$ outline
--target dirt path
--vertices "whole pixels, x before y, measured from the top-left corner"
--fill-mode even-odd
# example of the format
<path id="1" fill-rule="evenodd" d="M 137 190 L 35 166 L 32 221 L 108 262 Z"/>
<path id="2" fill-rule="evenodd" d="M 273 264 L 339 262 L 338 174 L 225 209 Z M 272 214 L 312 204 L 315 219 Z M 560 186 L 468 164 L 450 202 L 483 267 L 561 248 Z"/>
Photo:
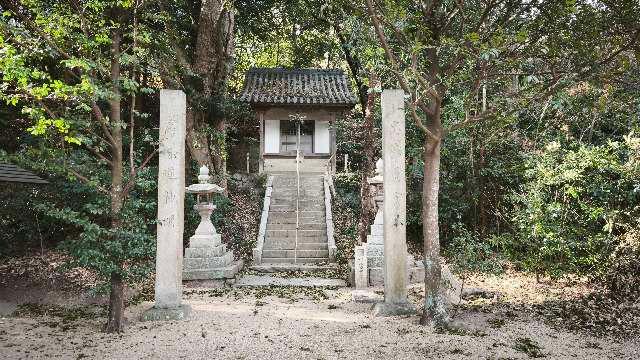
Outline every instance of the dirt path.
<path id="1" fill-rule="evenodd" d="M 128 317 L 132 320 L 124 334 L 114 335 L 100 333 L 100 327 L 104 319 L 83 319 L 67 321 L 57 317 L 44 316 L 0 318 L 0 359 L 206 359 L 477 359 L 525 359 L 540 356 L 550 359 L 640 359 L 640 339 L 620 341 L 553 329 L 539 321 L 516 314 L 494 314 L 465 309 L 457 317 L 469 330 L 461 332 L 436 333 L 430 328 L 417 325 L 418 317 L 396 318 L 375 318 L 370 315 L 370 305 L 352 303 L 348 289 L 323 291 L 329 298 L 315 301 L 309 294 L 293 294 L 292 298 L 304 297 L 296 301 L 253 293 L 237 292 L 222 295 L 203 292 L 186 296 L 186 301 L 193 306 L 192 320 L 179 322 L 140 322 L 136 320 L 142 311 L 152 304 L 144 303 L 129 309 Z"/>

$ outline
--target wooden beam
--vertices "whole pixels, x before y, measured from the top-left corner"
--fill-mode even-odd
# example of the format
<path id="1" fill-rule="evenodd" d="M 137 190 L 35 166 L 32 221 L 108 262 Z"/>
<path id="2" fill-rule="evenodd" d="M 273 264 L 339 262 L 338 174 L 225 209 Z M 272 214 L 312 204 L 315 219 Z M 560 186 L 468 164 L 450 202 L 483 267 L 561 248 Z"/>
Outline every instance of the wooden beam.
<path id="1" fill-rule="evenodd" d="M 331 113 L 330 118 L 331 118 L 330 123 L 330 149 L 331 159 L 330 157 L 331 165 L 331 172 L 334 173 L 336 172 L 336 165 L 337 149 L 336 138 L 335 123 L 336 117 L 335 113 Z"/>
<path id="2" fill-rule="evenodd" d="M 260 146 L 259 167 L 259 172 L 260 174 L 264 172 L 264 158 L 265 148 L 264 141 L 265 143 L 264 134 L 264 111 L 260 111 L 258 112 L 260 139 Z"/>

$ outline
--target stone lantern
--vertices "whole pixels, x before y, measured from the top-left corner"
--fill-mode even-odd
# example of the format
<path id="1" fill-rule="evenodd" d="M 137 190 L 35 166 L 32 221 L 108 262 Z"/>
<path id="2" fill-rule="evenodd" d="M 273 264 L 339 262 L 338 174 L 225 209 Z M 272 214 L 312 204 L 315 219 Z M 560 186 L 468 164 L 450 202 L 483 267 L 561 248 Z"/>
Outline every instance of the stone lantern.
<path id="1" fill-rule="evenodd" d="M 220 242 L 220 236 L 216 231 L 210 218 L 216 207 L 213 203 L 213 194 L 223 192 L 223 188 L 219 187 L 218 185 L 209 183 L 210 179 L 209 170 L 206 166 L 201 166 L 198 178 L 199 183 L 193 184 L 186 188 L 186 193 L 196 194 L 197 198 L 197 202 L 194 208 L 199 214 L 201 218 L 200 223 L 197 228 L 194 235 L 190 238 L 189 247 L 201 245 L 206 245 L 206 242 Z"/>
<path id="2" fill-rule="evenodd" d="M 382 224 L 382 208 L 384 196 L 383 181 L 383 160 L 379 159 L 376 163 L 375 176 L 367 179 L 367 182 L 371 185 L 375 186 L 375 192 L 374 199 L 376 206 L 376 214 L 374 224 Z"/>
<path id="3" fill-rule="evenodd" d="M 370 185 L 375 186 L 375 191 L 374 200 L 376 204 L 376 214 L 374 223 L 371 227 L 371 234 L 367 236 L 367 243 L 355 247 L 354 271 L 356 292 L 354 292 L 354 300 L 367 298 L 368 294 L 361 292 L 371 285 L 370 276 L 376 278 L 382 276 L 383 254 L 384 249 L 383 234 L 383 213 L 382 209 L 383 201 L 383 160 L 379 159 L 376 163 L 375 176 L 367 179 L 367 181 Z"/>
<path id="4" fill-rule="evenodd" d="M 233 252 L 226 250 L 226 245 L 221 243 L 221 236 L 217 232 L 211 220 L 211 216 L 216 207 L 213 203 L 213 194 L 221 193 L 225 190 L 218 185 L 210 183 L 209 169 L 205 166 L 201 166 L 197 182 L 186 188 L 187 193 L 197 194 L 197 202 L 194 208 L 200 215 L 201 219 L 194 235 L 190 237 L 189 246 L 185 251 L 183 267 L 183 280 L 190 280 L 221 279 L 233 278 L 241 266 L 242 262 L 234 262 Z"/>

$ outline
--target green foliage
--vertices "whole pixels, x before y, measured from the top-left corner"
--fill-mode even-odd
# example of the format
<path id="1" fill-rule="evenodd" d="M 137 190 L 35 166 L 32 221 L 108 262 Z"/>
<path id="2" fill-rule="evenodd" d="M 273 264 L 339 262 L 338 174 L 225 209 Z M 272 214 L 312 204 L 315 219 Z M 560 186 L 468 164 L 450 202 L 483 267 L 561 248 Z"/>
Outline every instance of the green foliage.
<path id="1" fill-rule="evenodd" d="M 470 231 L 462 225 L 458 224 L 453 229 L 455 236 L 449 240 L 445 254 L 449 262 L 453 265 L 455 272 L 460 273 L 500 273 L 504 271 L 504 264 L 506 260 L 502 256 L 501 246 L 504 241 L 503 237 L 493 235 L 488 239 L 484 239 L 477 233 Z"/>
<path id="2" fill-rule="evenodd" d="M 518 228 L 518 236 L 512 250 L 521 265 L 526 269 L 542 274 L 546 274 L 556 277 L 568 272 L 600 277 L 604 274 L 609 263 L 608 258 L 618 244 L 618 237 L 639 214 L 640 189 L 637 184 L 638 174 L 638 139 L 631 135 L 623 142 L 612 142 L 599 146 L 577 145 L 570 147 L 551 141 L 541 153 L 530 155 L 527 182 L 517 197 L 520 205 L 515 213 L 514 221 Z"/>
<path id="3" fill-rule="evenodd" d="M 624 299 L 631 299 L 640 297 L 640 228 L 636 227 L 631 229 L 626 233 L 620 236 L 620 241 L 608 260 L 610 265 L 605 276 L 605 283 L 610 291 L 617 296 Z"/>
<path id="4" fill-rule="evenodd" d="M 336 192 L 336 196 L 332 199 L 332 209 L 335 232 L 334 237 L 337 248 L 336 260 L 339 264 L 346 265 L 354 256 L 354 248 L 358 239 L 357 229 L 360 209 L 359 202 L 359 179 L 353 174 L 350 175 L 341 173 L 336 175 L 334 182 Z"/>
<path id="5" fill-rule="evenodd" d="M 80 185 L 70 187 L 55 202 L 43 201 L 36 205 L 36 210 L 48 218 L 71 227 L 74 231 L 67 231 L 67 237 L 57 245 L 74 257 L 71 265 L 92 269 L 106 282 L 112 273 L 118 273 L 129 282 L 141 281 L 153 268 L 153 258 L 155 254 L 155 222 L 148 219 L 155 219 L 156 203 L 154 198 L 156 190 L 155 174 L 152 168 L 138 174 L 135 191 L 125 202 L 118 219 L 120 223 L 118 227 L 112 227 L 109 206 L 109 198 L 95 193 L 91 187 Z M 82 201 L 73 202 L 67 199 L 82 199 Z"/>
<path id="6" fill-rule="evenodd" d="M 218 233 L 222 235 L 222 240 L 238 259 L 243 259 L 248 262 L 253 258 L 253 249 L 257 240 L 257 234 L 261 211 L 262 202 L 264 195 L 263 176 L 257 176 L 251 179 L 250 187 L 239 187 L 231 181 L 229 185 L 229 196 L 216 194 L 212 200 L 216 207 L 211 219 Z M 189 238 L 194 232 L 200 221 L 200 216 L 193 210 L 196 200 L 195 196 L 187 194 L 185 198 L 185 227 L 184 246 L 187 246 Z"/>
<path id="7" fill-rule="evenodd" d="M 334 178 L 334 182 L 337 196 L 341 198 L 341 201 L 355 212 L 360 212 L 360 178 L 359 174 L 353 173 L 337 173 Z"/>

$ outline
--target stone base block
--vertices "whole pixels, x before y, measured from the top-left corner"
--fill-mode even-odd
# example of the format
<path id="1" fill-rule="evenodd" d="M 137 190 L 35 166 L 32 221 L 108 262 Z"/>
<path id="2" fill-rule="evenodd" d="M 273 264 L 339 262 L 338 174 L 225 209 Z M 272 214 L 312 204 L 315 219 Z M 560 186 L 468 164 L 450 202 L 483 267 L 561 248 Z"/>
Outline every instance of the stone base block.
<path id="1" fill-rule="evenodd" d="M 262 248 L 254 248 L 253 251 L 253 265 L 260 265 L 262 262 Z"/>
<path id="2" fill-rule="evenodd" d="M 415 306 L 409 302 L 403 303 L 393 303 L 381 302 L 383 303 L 378 303 L 374 306 L 373 315 L 380 317 L 398 316 L 407 315 L 412 315 L 416 314 L 417 310 Z"/>
<path id="3" fill-rule="evenodd" d="M 377 268 L 370 268 L 368 269 L 369 273 L 369 285 L 372 286 L 383 286 L 384 284 L 384 269 L 380 267 L 375 267 Z"/>
<path id="4" fill-rule="evenodd" d="M 384 269 L 381 267 L 374 267 L 368 269 L 369 273 L 369 286 L 380 286 L 384 285 Z M 407 278 L 409 284 L 421 283 L 424 282 L 424 267 L 419 267 L 415 266 L 408 269 Z"/>
<path id="5" fill-rule="evenodd" d="M 174 308 L 156 308 L 155 306 L 147 310 L 143 313 L 141 317 L 141 321 L 164 321 L 179 320 L 183 320 L 187 319 L 191 311 L 191 307 L 187 304 L 182 304 L 181 306 Z"/>
<path id="6" fill-rule="evenodd" d="M 224 267 L 207 269 L 191 269 L 187 270 L 186 267 L 183 273 L 183 280 L 195 280 L 218 279 L 227 279 L 234 278 L 235 276 L 243 266 L 243 261 L 239 260 L 231 263 L 230 265 Z"/>
<path id="7" fill-rule="evenodd" d="M 233 252 L 228 252 L 222 256 L 216 257 L 185 257 L 183 260 L 183 265 L 184 271 L 188 271 L 202 269 L 209 269 L 222 268 L 227 267 L 232 264 L 233 260 Z"/>
<path id="8" fill-rule="evenodd" d="M 221 245 L 221 234 L 213 234 L 211 235 L 193 235 L 190 239 L 189 244 L 189 248 L 211 248 L 216 247 Z"/>
<path id="9" fill-rule="evenodd" d="M 376 303 L 384 301 L 383 295 L 376 294 L 375 292 L 367 290 L 353 290 L 352 293 L 352 299 L 354 302 L 365 303 Z"/>
<path id="10" fill-rule="evenodd" d="M 185 249 L 185 253 L 184 258 L 204 258 L 219 257 L 227 252 L 225 243 L 215 247 L 190 247 Z"/>
<path id="11" fill-rule="evenodd" d="M 183 289 L 210 289 L 223 288 L 228 285 L 230 285 L 230 280 L 226 279 L 208 279 L 204 280 L 189 280 L 183 281 Z"/>

